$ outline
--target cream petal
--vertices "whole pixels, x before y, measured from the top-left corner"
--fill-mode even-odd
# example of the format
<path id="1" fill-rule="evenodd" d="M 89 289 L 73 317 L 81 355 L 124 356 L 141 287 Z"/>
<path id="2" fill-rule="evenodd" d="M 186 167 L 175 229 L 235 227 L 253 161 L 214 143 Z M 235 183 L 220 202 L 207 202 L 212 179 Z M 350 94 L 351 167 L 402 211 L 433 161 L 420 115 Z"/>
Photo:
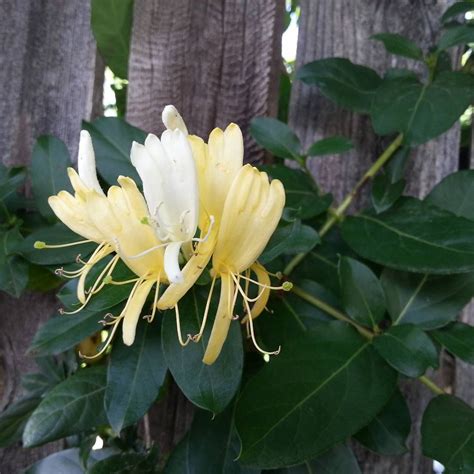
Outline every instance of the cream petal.
<path id="1" fill-rule="evenodd" d="M 86 187 L 94 190 L 100 194 L 104 194 L 104 193 L 98 181 L 96 170 L 95 156 L 91 137 L 88 131 L 82 130 L 80 134 L 79 150 L 78 155 L 78 170 L 80 178 Z"/>
<path id="2" fill-rule="evenodd" d="M 179 254 L 182 243 L 180 242 L 170 242 L 166 247 L 164 255 L 164 269 L 170 283 L 181 283 L 184 281 L 182 273 L 179 266 Z"/>
<path id="3" fill-rule="evenodd" d="M 171 130 L 178 129 L 188 136 L 188 131 L 184 121 L 176 108 L 172 105 L 168 105 L 164 107 L 162 114 L 162 121 L 166 128 Z"/>

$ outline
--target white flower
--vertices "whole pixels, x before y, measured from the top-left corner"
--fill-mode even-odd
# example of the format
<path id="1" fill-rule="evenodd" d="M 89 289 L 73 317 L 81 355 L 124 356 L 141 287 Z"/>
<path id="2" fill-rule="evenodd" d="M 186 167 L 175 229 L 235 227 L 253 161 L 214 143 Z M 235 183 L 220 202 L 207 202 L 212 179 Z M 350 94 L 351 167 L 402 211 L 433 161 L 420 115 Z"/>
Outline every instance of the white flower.
<path id="1" fill-rule="evenodd" d="M 87 188 L 93 189 L 102 195 L 105 195 L 98 181 L 96 170 L 95 155 L 90 134 L 83 129 L 80 134 L 80 138 L 78 156 L 78 172 L 81 179 Z"/>

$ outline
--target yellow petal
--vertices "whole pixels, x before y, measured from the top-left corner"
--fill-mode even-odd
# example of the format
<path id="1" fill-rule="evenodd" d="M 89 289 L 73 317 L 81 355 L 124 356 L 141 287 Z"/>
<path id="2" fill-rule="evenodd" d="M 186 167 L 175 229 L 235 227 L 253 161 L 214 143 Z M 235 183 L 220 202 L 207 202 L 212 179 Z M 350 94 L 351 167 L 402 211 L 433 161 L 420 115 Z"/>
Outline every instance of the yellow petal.
<path id="1" fill-rule="evenodd" d="M 255 263 L 250 267 L 257 277 L 257 281 L 263 286 L 258 288 L 259 293 L 260 297 L 254 304 L 251 309 L 251 316 L 253 320 L 260 315 L 263 311 L 267 305 L 270 294 L 270 288 L 271 282 L 270 277 L 264 267 L 260 263 Z M 247 318 L 247 317 L 242 321 L 243 323 Z"/>
<path id="2" fill-rule="evenodd" d="M 79 176 L 75 169 L 71 167 L 70 166 L 67 170 L 68 176 L 70 180 L 72 186 L 76 194 L 80 199 L 84 199 L 86 194 L 89 190 L 82 180 Z"/>
<path id="3" fill-rule="evenodd" d="M 203 359 L 203 363 L 210 365 L 214 363 L 218 357 L 226 340 L 233 314 L 233 309 L 232 305 L 234 290 L 234 283 L 231 275 L 227 273 L 223 273 L 221 276 L 221 283 L 220 298 L 218 307 L 208 344 Z"/>
<path id="4" fill-rule="evenodd" d="M 143 307 L 150 291 L 155 281 L 151 280 L 146 280 L 139 285 L 131 297 L 124 314 L 122 330 L 123 340 L 124 344 L 129 346 L 133 344 L 136 332 L 136 326 Z"/>

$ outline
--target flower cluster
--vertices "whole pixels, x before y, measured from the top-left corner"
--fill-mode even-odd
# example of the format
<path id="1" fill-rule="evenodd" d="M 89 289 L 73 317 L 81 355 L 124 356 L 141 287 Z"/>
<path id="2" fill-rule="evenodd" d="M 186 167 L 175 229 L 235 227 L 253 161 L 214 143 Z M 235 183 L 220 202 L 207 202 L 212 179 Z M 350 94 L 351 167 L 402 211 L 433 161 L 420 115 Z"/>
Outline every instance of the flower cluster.
<path id="1" fill-rule="evenodd" d="M 224 130 L 214 128 L 206 144 L 200 137 L 189 135 L 185 123 L 174 106 L 166 106 L 161 117 L 166 128 L 160 138 L 150 133 L 143 144 L 132 143 L 131 160 L 143 183 L 143 196 L 131 178 L 119 176 L 117 186 L 111 186 L 105 195 L 97 178 L 94 152 L 90 135 L 85 131 L 81 132 L 78 161 L 78 174 L 72 167 L 68 171 L 74 194 L 63 191 L 49 198 L 49 204 L 59 219 L 72 230 L 86 239 L 80 242 L 96 242 L 98 246 L 87 261 L 80 261 L 81 267 L 74 271 L 57 270 L 64 277 L 78 278 L 77 296 L 82 305 L 74 313 L 80 311 L 106 284 L 134 284 L 121 314 L 109 317 L 104 323 L 111 326 L 108 342 L 112 340 L 118 325 L 122 320 L 123 342 L 128 345 L 133 344 L 138 320 L 149 295 L 153 294 L 152 312 L 146 318 L 151 322 L 157 310 L 175 309 L 178 339 L 182 345 L 199 341 L 205 328 L 216 280 L 220 279 L 220 298 L 209 341 L 203 359 L 204 364 L 212 364 L 217 358 L 226 339 L 238 297 L 242 299 L 246 313 L 243 320 L 256 347 L 262 352 L 255 339 L 253 321 L 265 308 L 272 287 L 268 273 L 257 261 L 279 222 L 285 201 L 283 184 L 277 180 L 269 181 L 268 175 L 249 165 L 243 165 L 243 138 L 238 126 L 232 123 Z M 180 328 L 178 303 L 210 263 L 212 280 L 201 328 L 198 333 L 183 340 Z M 137 277 L 131 280 L 116 283 L 113 279 L 113 271 L 121 259 Z M 112 255 L 91 287 L 86 288 L 86 278 L 95 264 Z M 248 292 L 251 285 L 257 285 L 257 294 L 252 299 Z M 36 248 L 53 247 L 37 241 Z M 160 295 L 160 284 L 169 285 Z M 287 284 L 277 289 L 289 289 Z M 180 261 L 187 262 L 180 269 Z"/>

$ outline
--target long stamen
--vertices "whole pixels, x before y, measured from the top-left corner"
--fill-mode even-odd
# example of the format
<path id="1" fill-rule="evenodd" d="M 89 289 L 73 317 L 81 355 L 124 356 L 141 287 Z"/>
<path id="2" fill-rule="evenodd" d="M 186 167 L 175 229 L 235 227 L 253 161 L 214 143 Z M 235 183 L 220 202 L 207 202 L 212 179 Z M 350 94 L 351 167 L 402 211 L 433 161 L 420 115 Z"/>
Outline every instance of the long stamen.
<path id="1" fill-rule="evenodd" d="M 119 261 L 119 256 L 117 255 L 110 261 L 110 266 L 106 274 L 102 279 L 100 285 L 95 289 L 91 289 L 92 294 L 96 294 L 102 290 L 107 283 L 105 282 L 110 279 L 113 272 L 115 268 Z"/>
<path id="2" fill-rule="evenodd" d="M 53 249 L 64 248 L 89 243 L 94 241 L 91 240 L 81 240 L 83 241 L 71 242 L 73 243 L 59 244 L 46 244 L 45 242 L 41 241 L 36 241 L 34 244 L 34 248 L 37 249 Z"/>
<path id="3" fill-rule="evenodd" d="M 202 238 L 193 238 L 192 241 L 197 242 L 205 242 L 209 237 L 211 233 L 213 227 L 215 223 L 215 219 L 213 215 L 212 214 L 209 218 L 210 220 L 210 224 L 207 231 L 205 236 Z"/>
<path id="4" fill-rule="evenodd" d="M 136 259 L 144 256 L 160 248 L 167 246 L 170 243 L 164 243 L 150 248 L 138 254 L 131 256 L 124 255 L 126 258 L 131 259 Z"/>
<path id="5" fill-rule="evenodd" d="M 87 262 L 78 262 L 76 258 L 76 263 L 82 263 L 82 267 L 76 270 L 71 271 L 67 271 L 62 268 L 55 269 L 55 273 L 59 276 L 62 276 L 66 278 L 70 278 L 70 279 L 79 277 L 88 268 L 94 265 L 103 257 L 102 253 L 107 253 L 108 248 L 111 247 L 107 243 L 103 242 L 103 243 L 99 244 L 92 254 Z M 100 252 L 101 254 L 98 259 L 97 256 Z"/>
<path id="6" fill-rule="evenodd" d="M 104 344 L 104 347 L 96 354 L 92 356 L 87 356 L 79 352 L 79 356 L 84 359 L 90 360 L 101 356 L 107 349 L 112 341 L 113 338 L 118 327 L 120 321 L 123 317 L 122 315 L 121 317 L 117 317 L 117 321 L 114 321 L 114 325 L 111 330 L 109 336 Z"/>
<path id="7" fill-rule="evenodd" d="M 187 338 L 186 342 L 183 341 L 181 330 L 180 322 L 179 309 L 177 304 L 176 303 L 175 308 L 176 322 L 177 334 L 179 342 L 182 347 L 184 347 L 193 339 L 191 335 L 188 335 Z"/>
<path id="8" fill-rule="evenodd" d="M 263 284 L 251 278 L 240 275 L 240 279 L 241 278 L 255 284 L 256 285 L 263 288 L 267 288 L 272 290 L 276 290 L 291 291 L 293 285 L 290 281 L 286 281 L 280 286 L 272 286 Z"/>
<path id="9" fill-rule="evenodd" d="M 207 320 L 211 301 L 215 284 L 216 279 L 216 275 L 212 280 L 211 286 L 207 300 L 203 318 L 200 328 L 199 332 L 195 335 L 192 338 L 194 342 L 199 342 L 203 334 Z"/>
<path id="10" fill-rule="evenodd" d="M 136 278 L 123 281 L 118 281 L 114 280 L 110 277 L 106 277 L 105 279 L 104 277 L 103 283 L 106 285 L 115 285 L 119 286 L 120 285 L 124 285 L 134 283 L 140 279 L 141 278 Z"/>
<path id="11" fill-rule="evenodd" d="M 240 274 L 237 278 L 235 275 L 231 273 L 231 276 L 236 284 L 236 286 L 232 300 L 231 307 L 231 311 L 229 311 L 229 314 L 232 320 L 238 320 L 239 316 L 238 315 L 234 316 L 233 314 L 233 310 L 235 307 L 237 299 L 239 293 L 238 290 L 239 282 L 239 278 Z"/>
<path id="12" fill-rule="evenodd" d="M 146 319 L 148 323 L 151 323 L 154 319 L 156 313 L 157 307 L 157 303 L 159 294 L 160 284 L 160 280 L 161 274 L 159 274 L 156 283 L 154 298 L 152 309 L 152 314 L 150 315 L 146 315 L 145 314 L 144 319 Z"/>

